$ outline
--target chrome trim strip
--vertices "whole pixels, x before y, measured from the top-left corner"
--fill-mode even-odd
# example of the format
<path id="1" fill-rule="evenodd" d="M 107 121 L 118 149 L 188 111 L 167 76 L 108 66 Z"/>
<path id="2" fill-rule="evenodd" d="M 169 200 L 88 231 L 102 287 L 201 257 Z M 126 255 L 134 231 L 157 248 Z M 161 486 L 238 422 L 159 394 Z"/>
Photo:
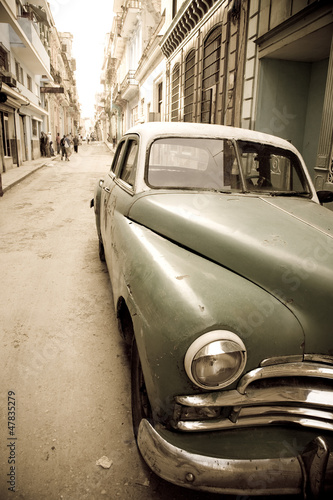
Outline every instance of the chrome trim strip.
<path id="1" fill-rule="evenodd" d="M 237 389 L 241 394 L 245 394 L 248 386 L 250 384 L 257 380 L 264 378 L 291 377 L 307 377 L 324 378 L 329 380 L 333 380 L 333 367 L 325 366 L 318 363 L 300 362 L 302 363 L 289 363 L 266 366 L 253 370 L 242 377 L 238 384 Z"/>
<path id="2" fill-rule="evenodd" d="M 249 427 L 254 427 L 272 425 L 277 425 L 285 423 L 291 423 L 300 425 L 304 427 L 320 429 L 320 430 L 333 431 L 333 422 L 314 419 L 306 415 L 295 415 L 286 412 L 275 415 L 264 414 L 266 415 L 246 416 L 240 415 L 235 423 L 228 419 L 196 421 L 179 421 L 177 424 L 177 430 L 192 432 L 213 431 Z M 258 407 L 256 411 L 261 410 Z"/>
<path id="3" fill-rule="evenodd" d="M 322 363 L 331 364 L 333 365 L 333 356 L 317 354 L 305 354 L 304 356 L 304 360 L 306 361 Z"/>
<path id="4" fill-rule="evenodd" d="M 316 409 L 310 408 L 278 406 L 262 406 L 256 407 L 241 408 L 239 413 L 243 418 L 243 416 L 258 415 L 258 408 L 260 411 L 260 415 L 268 414 L 273 415 L 289 414 L 302 416 L 308 418 L 321 419 L 327 421 L 333 421 L 333 412 L 324 411 Z"/>
<path id="5" fill-rule="evenodd" d="M 333 431 L 333 383 L 330 388 L 323 384 L 318 388 L 309 387 L 309 376 L 329 383 L 333 378 L 333 367 L 317 363 L 305 362 L 293 362 L 278 364 L 269 364 L 256 369 L 244 375 L 239 382 L 236 390 L 224 391 L 188 396 L 176 396 L 175 425 L 179 430 L 188 431 L 209 431 L 253 426 L 274 425 L 285 423 L 291 423 L 323 430 Z M 228 417 L 218 418 L 202 419 L 199 413 L 196 418 L 195 412 L 192 420 L 182 419 L 181 407 L 176 405 L 195 408 L 231 408 Z M 297 385 L 290 379 L 290 385 L 278 382 L 270 386 L 269 379 L 280 378 L 289 379 L 294 376 L 297 380 Z M 250 384 L 263 380 L 269 380 L 262 387 L 260 383 L 255 385 Z"/>
<path id="6" fill-rule="evenodd" d="M 263 367 L 272 365 L 288 363 L 293 362 L 302 362 L 303 360 L 303 356 L 301 355 L 291 355 L 289 356 L 284 356 L 267 358 L 260 362 L 260 367 Z"/>
<path id="7" fill-rule="evenodd" d="M 138 446 L 143 457 L 147 464 L 157 475 L 170 482 L 188 488 L 218 493 L 237 495 L 266 495 L 279 494 L 284 495 L 301 494 L 303 487 L 303 476 L 302 469 L 298 456 L 264 459 L 238 460 L 198 455 L 177 447 L 167 441 L 151 426 L 147 420 L 143 419 L 140 424 L 138 434 Z M 332 490 L 333 458 L 331 454 L 328 460 L 326 478 L 326 490 Z"/>
<path id="8" fill-rule="evenodd" d="M 320 363 L 324 363 L 333 365 L 333 356 L 317 354 L 305 354 L 304 357 L 301 355 L 295 355 L 275 357 L 267 358 L 263 360 L 260 364 L 261 367 L 278 364 L 288 363 L 295 362 L 301 362 L 306 361 Z"/>
<path id="9" fill-rule="evenodd" d="M 265 405 L 272 403 L 276 404 L 287 403 L 300 403 L 301 405 L 318 406 L 322 408 L 333 408 L 333 390 L 316 390 L 305 387 L 294 387 L 278 386 L 280 387 L 268 388 L 270 387 L 256 389 L 254 388 L 249 388 L 247 394 L 244 395 L 235 390 L 216 393 L 212 393 L 189 396 L 178 396 L 175 398 L 177 403 L 185 406 L 196 407 L 213 407 Z"/>

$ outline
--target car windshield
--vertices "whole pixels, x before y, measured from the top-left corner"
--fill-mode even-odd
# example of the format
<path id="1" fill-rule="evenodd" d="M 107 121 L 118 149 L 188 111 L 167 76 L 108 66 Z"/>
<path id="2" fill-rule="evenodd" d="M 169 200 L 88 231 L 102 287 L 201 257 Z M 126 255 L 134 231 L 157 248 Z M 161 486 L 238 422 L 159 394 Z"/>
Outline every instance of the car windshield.
<path id="1" fill-rule="evenodd" d="M 310 188 L 307 181 L 302 167 L 297 156 L 292 151 L 263 144 L 244 141 L 238 141 L 240 156 L 241 166 L 245 183 L 246 190 L 251 192 L 264 191 L 269 192 L 275 195 L 297 195 L 310 196 Z"/>
<path id="2" fill-rule="evenodd" d="M 266 192 L 276 195 L 295 195 L 308 196 L 310 192 L 303 170 L 297 157 L 290 151 L 264 144 L 244 141 L 237 141 L 238 153 L 237 155 L 234 142 L 226 139 L 188 138 L 162 138 L 155 141 L 150 147 L 147 174 L 147 182 L 152 188 L 200 189 L 224 192 Z"/>

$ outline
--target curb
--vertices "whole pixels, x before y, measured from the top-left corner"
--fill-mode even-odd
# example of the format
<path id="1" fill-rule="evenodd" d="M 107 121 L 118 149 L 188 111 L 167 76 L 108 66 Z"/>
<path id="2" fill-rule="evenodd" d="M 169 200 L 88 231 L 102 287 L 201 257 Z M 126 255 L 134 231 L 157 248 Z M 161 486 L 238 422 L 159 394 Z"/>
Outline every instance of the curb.
<path id="1" fill-rule="evenodd" d="M 8 191 L 11 188 L 16 185 L 20 182 L 28 177 L 38 170 L 47 165 L 45 164 L 43 164 L 24 174 L 19 178 L 15 180 L 10 184 L 2 189 L 3 194 L 4 193 Z"/>
<path id="2" fill-rule="evenodd" d="M 2 197 L 4 193 L 34 173 L 38 170 L 44 167 L 48 166 L 49 162 L 47 163 L 43 163 L 32 168 L 21 175 L 16 179 L 14 179 L 11 183 L 4 187 L 2 185 L 1 172 L 0 175 L 0 197 Z M 53 158 L 48 158 L 48 160 L 54 161 L 57 157 L 57 155 Z"/>

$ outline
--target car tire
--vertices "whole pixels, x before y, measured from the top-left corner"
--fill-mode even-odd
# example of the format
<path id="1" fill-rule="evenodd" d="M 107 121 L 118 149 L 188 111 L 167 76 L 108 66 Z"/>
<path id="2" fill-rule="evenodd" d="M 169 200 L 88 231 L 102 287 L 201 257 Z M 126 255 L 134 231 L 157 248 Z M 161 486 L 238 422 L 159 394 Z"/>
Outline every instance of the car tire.
<path id="1" fill-rule="evenodd" d="M 152 419 L 152 412 L 147 393 L 139 355 L 135 340 L 134 338 L 132 346 L 131 363 L 131 392 L 132 414 L 133 431 L 136 439 L 137 439 L 139 426 L 142 419 L 148 419 L 151 423 Z"/>
<path id="2" fill-rule="evenodd" d="M 102 262 L 105 262 L 105 259 L 104 246 L 101 240 L 99 240 L 99 257 Z"/>

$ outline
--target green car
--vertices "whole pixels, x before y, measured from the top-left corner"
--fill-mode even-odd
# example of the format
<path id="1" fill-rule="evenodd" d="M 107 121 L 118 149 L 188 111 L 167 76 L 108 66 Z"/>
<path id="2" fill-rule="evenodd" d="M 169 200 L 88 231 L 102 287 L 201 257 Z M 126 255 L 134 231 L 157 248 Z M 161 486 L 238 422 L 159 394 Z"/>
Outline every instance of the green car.
<path id="1" fill-rule="evenodd" d="M 134 433 L 142 456 L 155 473 L 172 483 L 190 488 L 234 495 L 300 494 L 307 498 L 320 498 L 333 489 L 333 381 L 333 213 L 321 205 L 332 200 L 332 192 L 316 193 L 301 156 L 289 142 L 263 133 L 224 126 L 182 123 L 148 123 L 131 128 L 119 142 L 110 171 L 100 180 L 93 199 L 101 259 L 106 261 L 113 289 L 114 302 L 123 339 L 132 346 L 132 408 Z"/>

